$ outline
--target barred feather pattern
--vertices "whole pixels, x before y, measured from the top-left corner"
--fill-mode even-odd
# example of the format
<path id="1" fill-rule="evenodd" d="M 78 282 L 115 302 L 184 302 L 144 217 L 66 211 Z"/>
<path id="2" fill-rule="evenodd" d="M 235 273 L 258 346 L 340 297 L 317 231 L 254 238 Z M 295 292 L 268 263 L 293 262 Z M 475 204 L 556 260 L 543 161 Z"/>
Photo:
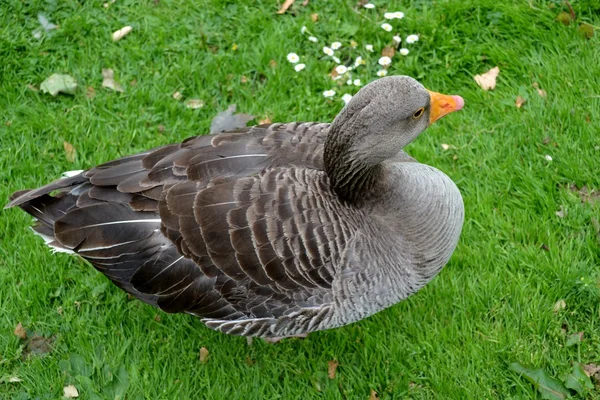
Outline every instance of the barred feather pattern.
<path id="1" fill-rule="evenodd" d="M 323 147 L 330 124 L 294 123 L 264 125 L 208 136 L 200 136 L 100 165 L 73 177 L 64 178 L 36 190 L 16 192 L 8 206 L 19 206 L 38 219 L 34 230 L 47 238 L 53 248 L 79 254 L 126 292 L 168 312 L 185 312 L 199 317 L 209 327 L 227 334 L 268 337 L 279 337 L 326 329 L 354 322 L 406 298 L 431 280 L 448 260 L 458 240 L 463 219 L 462 200 L 452 181 L 439 171 L 416 162 L 402 152 L 387 171 L 386 181 L 404 180 L 409 183 L 389 190 L 390 198 L 400 197 L 402 202 L 385 200 L 394 207 L 357 207 L 340 199 L 333 191 L 323 165 Z"/>

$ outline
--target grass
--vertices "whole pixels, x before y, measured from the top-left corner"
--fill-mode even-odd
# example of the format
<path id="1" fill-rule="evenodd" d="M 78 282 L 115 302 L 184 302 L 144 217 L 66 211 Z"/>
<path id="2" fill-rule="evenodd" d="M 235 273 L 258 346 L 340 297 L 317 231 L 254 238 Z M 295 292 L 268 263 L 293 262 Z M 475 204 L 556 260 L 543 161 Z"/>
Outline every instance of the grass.
<path id="1" fill-rule="evenodd" d="M 28 229 L 30 218 L 17 209 L 0 213 L 0 399 L 57 399 L 67 383 L 78 387 L 82 399 L 110 398 L 147 399 L 199 398 L 214 399 L 367 399 L 373 389 L 381 399 L 508 399 L 541 398 L 530 383 L 507 367 L 512 361 L 543 369 L 553 378 L 571 370 L 572 362 L 600 363 L 600 236 L 592 221 L 600 219 L 600 201 L 585 203 L 569 185 L 600 191 L 600 45 L 598 35 L 586 41 L 576 31 L 580 21 L 600 26 L 600 0 L 573 1 L 578 23 L 566 27 L 554 20 L 563 5 L 558 1 L 477 0 L 389 1 L 387 9 L 405 11 L 401 34 L 418 33 L 422 36 L 408 57 L 395 56 L 390 73 L 412 75 L 432 90 L 463 95 L 467 108 L 434 125 L 407 149 L 413 156 L 446 172 L 461 189 L 467 210 L 462 239 L 449 265 L 430 285 L 406 301 L 349 327 L 312 334 L 307 340 L 288 340 L 276 345 L 217 334 L 187 315 L 168 315 L 130 299 L 84 262 L 66 255 L 52 255 Z M 40 186 L 66 170 L 81 169 L 121 156 L 207 132 L 213 115 L 235 102 L 239 110 L 277 121 L 310 120 L 331 121 L 342 106 L 341 100 L 326 101 L 320 93 L 333 86 L 326 74 L 334 66 L 298 32 L 304 24 L 324 43 L 354 39 L 381 49 L 389 37 L 378 25 L 354 12 L 355 1 L 311 1 L 308 6 L 294 5 L 291 14 L 276 15 L 276 0 L 226 2 L 207 0 L 116 1 L 107 10 L 100 1 L 2 1 L 0 15 L 0 204 L 16 189 Z M 75 95 L 53 97 L 31 90 L 54 72 L 72 74 L 82 86 Z M 25 345 L 12 331 L 20 321 L 30 332 L 53 338 L 51 353 L 24 357 Z M 483 92 L 471 77 L 498 65 L 501 71 L 495 91 Z M 125 89 L 123 95 L 101 88 L 101 68 L 112 68 Z M 42 13 L 61 27 L 35 40 L 31 32 L 38 27 L 36 13 Z M 202 99 L 206 107 L 192 111 L 170 96 L 181 89 L 186 97 Z M 292 51 L 306 57 L 307 69 L 297 75 L 285 58 Z M 129 23 L 135 30 L 120 42 L 112 43 L 110 33 Z M 384 2 L 376 1 L 378 9 L 360 13 L 381 24 Z M 78 149 L 74 162 L 68 162 L 62 145 L 65 140 Z M 567 336 L 584 331 L 584 341 L 567 348 Z M 327 378 L 327 361 L 339 361 L 336 379 Z M 205 365 L 197 359 L 201 346 L 211 352 Z M 514 107 L 517 94 L 528 99 L 523 108 Z M 567 308 L 554 313 L 553 305 L 563 298 Z M 372 78 L 377 70 L 374 55 L 368 70 Z M 86 87 L 95 87 L 96 97 L 86 97 Z M 548 93 L 546 98 L 539 96 L 533 82 Z M 587 394 L 588 398 L 600 398 L 598 387 Z M 319 13 L 318 23 L 311 22 L 311 13 Z M 23 382 L 7 383 L 13 375 Z M 564 219 L 555 214 L 563 206 Z M 444 152 L 441 143 L 454 146 Z"/>

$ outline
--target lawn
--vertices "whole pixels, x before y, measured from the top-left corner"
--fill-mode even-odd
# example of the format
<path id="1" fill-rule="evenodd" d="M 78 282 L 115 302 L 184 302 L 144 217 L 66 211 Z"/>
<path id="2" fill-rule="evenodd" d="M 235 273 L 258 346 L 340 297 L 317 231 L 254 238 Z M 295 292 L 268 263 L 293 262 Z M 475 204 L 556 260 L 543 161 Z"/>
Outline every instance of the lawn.
<path id="1" fill-rule="evenodd" d="M 461 240 L 449 264 L 431 284 L 404 302 L 353 325 L 275 344 L 215 333 L 188 315 L 169 315 L 129 298 L 83 261 L 64 254 L 53 255 L 28 228 L 32 220 L 18 209 L 0 212 L 0 399 L 58 399 L 67 384 L 77 387 L 82 399 L 114 398 L 141 399 L 368 399 L 373 390 L 380 399 L 507 399 L 542 398 L 536 387 L 508 367 L 515 361 L 529 368 L 540 368 L 554 380 L 573 371 L 573 363 L 600 364 L 600 42 L 599 38 L 583 39 L 576 28 L 584 22 L 600 28 L 600 0 L 572 0 L 577 20 L 568 27 L 556 21 L 558 13 L 569 10 L 559 1 L 482 0 L 374 1 L 375 9 L 358 8 L 355 1 L 297 1 L 287 13 L 278 16 L 278 1 L 120 0 L 103 7 L 104 1 L 2 0 L 0 10 L 0 204 L 15 190 L 43 185 L 68 170 L 83 169 L 114 158 L 208 132 L 212 117 L 235 102 L 239 111 L 274 121 L 331 121 L 343 105 L 341 94 L 359 90 L 327 75 L 336 65 L 320 48 L 340 40 L 343 63 L 361 55 L 367 63 L 355 70 L 362 83 L 375 79 L 381 50 L 399 33 L 410 54 L 393 56 L 388 73 L 412 75 L 433 91 L 464 96 L 466 108 L 435 124 L 406 149 L 419 161 L 440 168 L 456 182 L 464 197 L 466 218 Z M 55 72 L 72 75 L 80 84 L 74 95 L 53 96 L 37 91 L 42 81 Z M 483 91 L 472 78 L 497 65 L 501 70 L 495 90 Z M 123 93 L 102 87 L 102 68 L 112 68 Z M 33 36 L 40 12 L 60 28 Z M 285 56 L 296 52 L 307 67 L 297 73 Z M 113 43 L 111 33 L 129 24 L 134 31 Z M 577 398 L 600 398 L 600 387 L 579 393 L 570 391 Z M 404 11 L 405 19 L 385 21 L 384 12 Z M 13 333 L 19 322 L 28 331 L 25 342 Z M 196 109 L 185 106 L 190 99 L 200 99 L 205 105 Z M 334 379 L 327 376 L 331 360 L 339 364 Z M 418 43 L 405 43 L 408 34 L 420 34 Z M 379 27 L 384 21 L 394 25 L 390 34 Z M 208 359 L 199 361 L 200 348 L 208 349 Z M 338 92 L 330 99 L 321 94 L 330 88 Z M 519 108 L 515 103 L 518 95 L 527 101 Z M 368 52 L 363 45 L 372 43 L 375 53 Z M 319 38 L 316 44 L 306 39 L 309 34 Z M 65 141 L 77 151 L 65 152 Z"/>

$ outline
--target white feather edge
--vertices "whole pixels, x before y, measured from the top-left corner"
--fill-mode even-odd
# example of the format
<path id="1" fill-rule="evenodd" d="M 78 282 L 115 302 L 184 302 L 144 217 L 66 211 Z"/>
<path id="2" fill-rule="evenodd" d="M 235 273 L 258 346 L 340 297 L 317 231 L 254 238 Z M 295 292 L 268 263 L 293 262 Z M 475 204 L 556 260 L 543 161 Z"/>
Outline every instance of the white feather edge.
<path id="1" fill-rule="evenodd" d="M 83 170 L 75 170 L 71 171 L 67 171 L 62 173 L 62 177 L 72 177 L 80 174 L 85 171 Z"/>
<path id="2" fill-rule="evenodd" d="M 71 250 L 63 248 L 58 247 L 51 244 L 51 243 L 55 241 L 55 238 L 50 237 L 46 235 L 44 235 L 36 231 L 32 228 L 30 228 L 36 235 L 42 237 L 46 245 L 50 247 L 51 251 L 54 253 L 65 253 L 75 255 L 76 253 Z"/>

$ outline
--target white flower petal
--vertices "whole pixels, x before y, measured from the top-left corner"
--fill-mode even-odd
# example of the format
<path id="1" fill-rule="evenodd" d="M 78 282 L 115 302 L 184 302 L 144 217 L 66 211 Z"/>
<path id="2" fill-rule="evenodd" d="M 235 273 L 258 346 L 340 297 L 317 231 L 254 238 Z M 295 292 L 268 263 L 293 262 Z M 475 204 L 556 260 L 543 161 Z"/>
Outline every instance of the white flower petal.
<path id="1" fill-rule="evenodd" d="M 333 90 L 327 90 L 323 92 L 323 96 L 327 98 L 332 97 L 334 96 L 336 92 Z"/>
<path id="2" fill-rule="evenodd" d="M 341 62 L 339 58 L 334 56 L 332 58 L 334 61 L 335 62 L 338 64 L 342 63 Z"/>
<path id="3" fill-rule="evenodd" d="M 329 56 L 333 56 L 334 52 L 332 49 L 326 46 L 324 47 L 323 48 L 323 52 L 327 55 Z"/>
<path id="4" fill-rule="evenodd" d="M 409 54 L 409 50 L 406 48 L 401 48 L 399 51 L 400 54 L 404 56 L 408 55 Z"/>
<path id="5" fill-rule="evenodd" d="M 351 100 L 353 96 L 349 94 L 344 94 L 342 97 L 342 99 L 346 105 L 350 100 Z"/>
<path id="6" fill-rule="evenodd" d="M 297 63 L 299 60 L 299 56 L 295 53 L 289 53 L 287 56 L 287 60 L 292 63 Z"/>
<path id="7" fill-rule="evenodd" d="M 303 34 L 307 32 L 307 28 L 306 26 L 302 26 L 301 31 L 302 35 Z"/>
<path id="8" fill-rule="evenodd" d="M 402 40 L 400 36 L 396 35 L 394 36 L 393 37 L 393 41 L 397 44 L 401 43 Z"/>
<path id="9" fill-rule="evenodd" d="M 394 14 L 393 12 L 394 18 L 399 19 L 403 19 L 404 17 L 404 13 L 402 12 L 395 12 Z"/>
<path id="10" fill-rule="evenodd" d="M 348 79 L 346 82 L 347 85 L 352 85 L 352 79 Z"/>
<path id="11" fill-rule="evenodd" d="M 388 19 L 393 19 L 395 18 L 394 13 L 387 12 L 384 14 L 384 18 L 390 20 Z"/>
<path id="12" fill-rule="evenodd" d="M 554 159 L 549 155 L 545 155 L 544 157 L 547 161 L 551 161 Z"/>
<path id="13" fill-rule="evenodd" d="M 337 50 L 342 47 L 342 44 L 339 42 L 334 42 L 331 44 L 331 48 L 334 50 Z"/>
<path id="14" fill-rule="evenodd" d="M 336 72 L 340 75 L 342 75 L 346 73 L 347 71 L 347 67 L 343 65 L 338 65 L 335 69 Z"/>
<path id="15" fill-rule="evenodd" d="M 305 69 L 306 65 L 304 63 L 300 63 L 300 64 L 295 65 L 294 69 L 298 72 L 304 69 Z"/>
<path id="16" fill-rule="evenodd" d="M 367 44 L 366 46 L 365 44 L 365 49 L 368 51 L 372 52 L 374 51 L 373 49 L 373 45 L 369 44 Z"/>
<path id="17" fill-rule="evenodd" d="M 371 3 L 368 3 L 366 4 L 362 7 L 369 9 L 374 9 L 375 7 L 375 5 Z"/>
<path id="18" fill-rule="evenodd" d="M 387 66 L 391 64 L 391 58 L 386 56 L 382 56 L 378 61 L 379 65 L 383 66 Z"/>
<path id="19" fill-rule="evenodd" d="M 355 61 L 354 66 L 357 67 L 360 65 L 364 64 L 363 58 L 360 56 L 358 56 Z"/>
<path id="20" fill-rule="evenodd" d="M 387 70 L 383 69 L 377 72 L 377 74 L 379 77 L 383 77 L 387 75 Z"/>
<path id="21" fill-rule="evenodd" d="M 360 79 L 355 79 L 353 82 L 354 85 L 357 86 L 361 86 L 362 84 Z"/>
<path id="22" fill-rule="evenodd" d="M 393 28 L 390 24 L 386 23 L 383 23 L 381 26 L 381 28 L 388 32 L 391 32 Z"/>
<path id="23" fill-rule="evenodd" d="M 319 41 L 318 40 L 315 36 L 310 36 L 309 35 L 308 40 L 315 43 Z"/>
<path id="24" fill-rule="evenodd" d="M 417 42 L 419 40 L 419 36 L 414 34 L 410 34 L 406 39 L 406 43 L 412 44 L 413 43 Z"/>

